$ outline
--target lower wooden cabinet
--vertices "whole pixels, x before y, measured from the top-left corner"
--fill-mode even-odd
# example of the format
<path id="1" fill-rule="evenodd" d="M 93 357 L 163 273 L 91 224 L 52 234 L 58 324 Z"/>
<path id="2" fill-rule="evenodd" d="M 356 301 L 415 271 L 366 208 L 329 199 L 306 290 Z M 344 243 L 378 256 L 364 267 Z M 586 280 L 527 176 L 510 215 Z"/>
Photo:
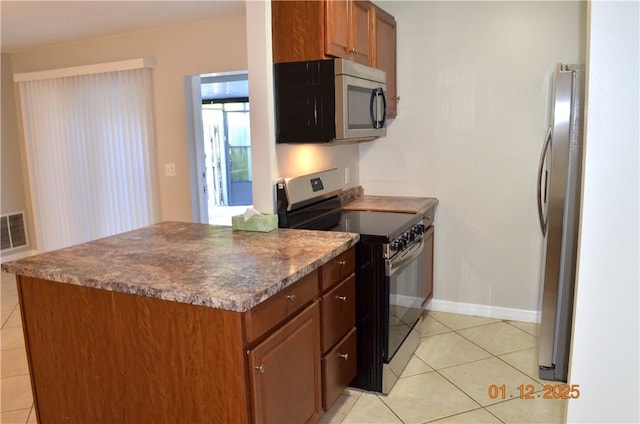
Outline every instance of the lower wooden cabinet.
<path id="1" fill-rule="evenodd" d="M 422 307 L 424 308 L 428 300 L 432 298 L 433 294 L 433 284 L 434 262 L 434 225 L 427 228 L 424 237 L 424 248 L 422 266 L 422 271 L 423 276 L 421 287 L 421 291 Z"/>
<path id="2" fill-rule="evenodd" d="M 18 276 L 18 290 L 35 407 L 38 423 L 138 423 L 211 422 L 213 416 L 217 422 L 249 422 L 251 409 L 248 395 L 241 313 L 127 294 L 27 277 Z"/>
<path id="3" fill-rule="evenodd" d="M 321 314 L 321 338 L 322 364 L 322 406 L 325 411 L 329 409 L 356 375 L 356 363 L 355 292 L 355 249 L 351 248 L 320 268 L 320 286 L 322 293 L 320 298 Z"/>
<path id="4" fill-rule="evenodd" d="M 319 304 L 315 302 L 253 349 L 248 352 L 254 422 L 278 423 L 283 422 L 301 423 L 314 422 L 322 415 L 321 403 L 320 360 L 319 335 L 320 329 Z"/>
<path id="5" fill-rule="evenodd" d="M 18 277 L 18 292 L 20 297 L 22 320 L 37 419 L 39 423 L 76 422 L 114 422 L 123 420 L 122 410 L 114 407 L 114 403 L 119 405 L 122 387 L 117 378 L 105 378 L 104 370 L 116 370 L 119 364 L 118 346 L 113 342 L 116 336 L 113 321 L 104 317 L 111 317 L 112 297 L 110 292 L 26 277 Z"/>
<path id="6" fill-rule="evenodd" d="M 353 270 L 352 251 L 328 264 L 325 272 L 317 269 L 247 312 L 237 312 L 18 276 L 18 290 L 36 413 L 39 422 L 146 422 L 163 423 L 186 422 L 317 422 L 355 375 L 355 348 Z M 327 272 L 337 267 L 344 269 L 339 273 Z M 321 346 L 323 333 L 326 347 Z"/>
<path id="7" fill-rule="evenodd" d="M 322 358 L 322 379 L 323 401 L 323 410 L 328 410 L 352 381 L 356 374 L 356 328 L 352 328 L 350 332 L 332 349 Z"/>

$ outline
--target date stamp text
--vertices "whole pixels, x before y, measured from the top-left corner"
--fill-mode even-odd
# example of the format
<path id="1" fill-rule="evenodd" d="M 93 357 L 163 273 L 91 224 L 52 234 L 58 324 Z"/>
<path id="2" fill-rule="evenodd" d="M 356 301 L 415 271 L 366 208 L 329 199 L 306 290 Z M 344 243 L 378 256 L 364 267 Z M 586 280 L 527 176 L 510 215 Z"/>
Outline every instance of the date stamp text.
<path id="1" fill-rule="evenodd" d="M 528 399 L 526 400 L 539 398 L 546 399 L 576 399 L 580 397 L 580 389 L 578 384 L 569 385 L 565 384 L 544 385 L 542 392 L 535 392 L 535 386 L 531 384 L 526 385 L 522 384 L 517 387 L 518 391 L 517 394 L 509 394 L 506 385 L 491 384 L 488 388 L 488 395 L 490 399 L 506 399 L 511 398 Z"/>

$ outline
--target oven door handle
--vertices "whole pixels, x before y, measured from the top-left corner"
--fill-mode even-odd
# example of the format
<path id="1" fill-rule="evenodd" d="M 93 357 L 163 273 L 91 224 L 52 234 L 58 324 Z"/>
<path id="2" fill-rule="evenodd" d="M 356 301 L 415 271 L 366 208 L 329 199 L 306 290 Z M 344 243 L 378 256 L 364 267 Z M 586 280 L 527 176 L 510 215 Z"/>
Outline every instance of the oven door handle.
<path id="1" fill-rule="evenodd" d="M 390 277 L 401 268 L 401 267 L 410 262 L 421 254 L 424 248 L 424 240 L 423 238 L 419 245 L 412 247 L 400 260 L 396 262 L 392 260 L 387 260 L 387 277 Z"/>

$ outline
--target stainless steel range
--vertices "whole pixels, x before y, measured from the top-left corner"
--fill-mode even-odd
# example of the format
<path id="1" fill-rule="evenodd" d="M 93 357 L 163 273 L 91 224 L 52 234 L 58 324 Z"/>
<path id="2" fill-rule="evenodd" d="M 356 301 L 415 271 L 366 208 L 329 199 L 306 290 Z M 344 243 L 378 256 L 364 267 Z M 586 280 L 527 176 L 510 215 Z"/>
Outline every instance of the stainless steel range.
<path id="1" fill-rule="evenodd" d="M 420 342 L 422 303 L 420 288 L 422 265 L 425 260 L 423 253 L 425 227 L 422 214 L 358 211 L 342 211 L 339 195 L 341 191 L 338 171 L 334 169 L 299 177 L 283 179 L 276 181 L 277 205 L 280 227 L 360 233 L 360 240 L 356 246 L 356 298 L 357 356 L 357 374 L 350 386 L 388 394 Z"/>

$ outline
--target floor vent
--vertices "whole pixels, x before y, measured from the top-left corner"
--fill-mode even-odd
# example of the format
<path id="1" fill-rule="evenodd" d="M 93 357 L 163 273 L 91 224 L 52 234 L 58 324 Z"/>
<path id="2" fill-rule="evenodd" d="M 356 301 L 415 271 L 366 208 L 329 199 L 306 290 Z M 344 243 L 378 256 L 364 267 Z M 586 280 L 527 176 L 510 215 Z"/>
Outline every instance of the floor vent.
<path id="1" fill-rule="evenodd" d="M 23 212 L 14 213 L 1 216 L 0 226 L 1 238 L 1 251 L 22 247 L 27 245 L 26 231 Z"/>

